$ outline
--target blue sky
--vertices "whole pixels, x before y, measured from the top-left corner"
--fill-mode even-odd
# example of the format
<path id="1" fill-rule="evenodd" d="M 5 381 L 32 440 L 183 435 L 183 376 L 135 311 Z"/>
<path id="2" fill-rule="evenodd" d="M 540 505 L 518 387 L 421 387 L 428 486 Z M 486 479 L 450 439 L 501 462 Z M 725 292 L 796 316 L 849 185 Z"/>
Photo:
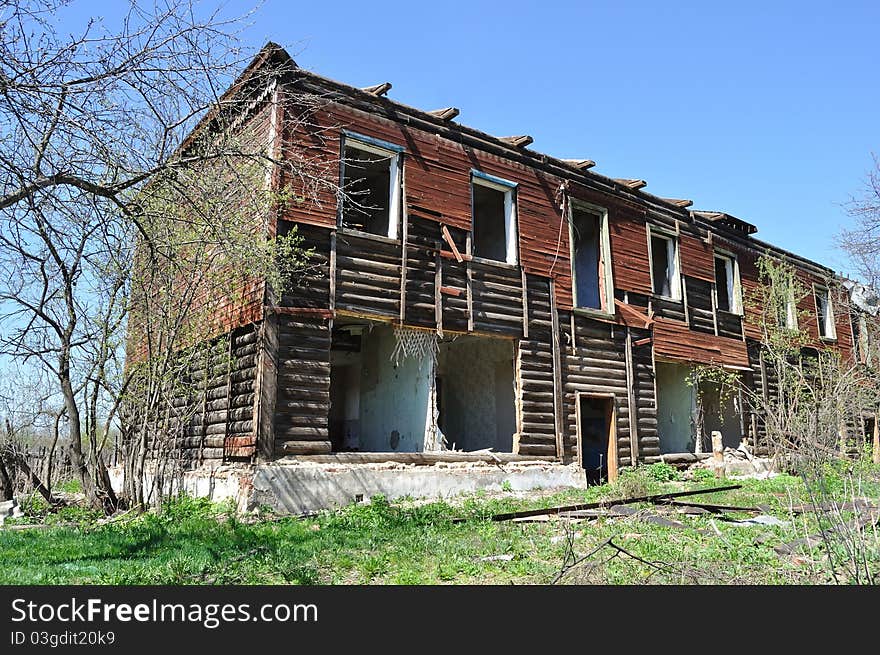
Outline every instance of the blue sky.
<path id="1" fill-rule="evenodd" d="M 880 2 L 863 2 L 577 2 L 421 2 L 417 1 L 305 2 L 265 0 L 243 37 L 255 49 L 270 39 L 286 47 L 303 68 L 359 87 L 390 80 L 392 98 L 426 110 L 453 105 L 461 108 L 460 122 L 496 135 L 531 134 L 535 149 L 555 156 L 596 160 L 596 171 L 609 176 L 643 178 L 655 195 L 694 199 L 694 208 L 725 211 L 758 225 L 757 237 L 844 271 L 846 257 L 833 247 L 834 236 L 850 221 L 842 205 L 862 188 L 875 151 L 880 152 L 878 65 L 880 61 Z M 99 15 L 107 5 L 79 0 L 74 11 Z M 242 12 L 252 4 L 233 0 L 223 5 L 226 16 Z"/>

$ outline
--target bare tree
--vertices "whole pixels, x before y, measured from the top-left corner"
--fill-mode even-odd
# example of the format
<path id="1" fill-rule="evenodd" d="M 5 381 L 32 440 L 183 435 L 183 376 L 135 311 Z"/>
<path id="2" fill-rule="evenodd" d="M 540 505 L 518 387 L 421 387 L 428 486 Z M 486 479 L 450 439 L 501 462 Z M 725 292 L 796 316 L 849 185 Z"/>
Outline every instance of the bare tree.
<path id="1" fill-rule="evenodd" d="M 826 571 L 836 583 L 872 584 L 879 573 L 876 566 L 880 545 L 874 533 L 864 528 L 877 518 L 866 511 L 859 496 L 865 472 L 869 470 L 871 459 L 861 456 L 862 433 L 861 418 L 863 412 L 877 407 L 880 402 L 880 378 L 876 369 L 855 358 L 842 355 L 838 349 L 819 347 L 786 316 L 809 291 L 798 279 L 791 265 L 765 257 L 758 262 L 762 281 L 749 303 L 762 311 L 762 357 L 767 379 L 772 381 L 773 392 L 767 393 L 746 388 L 742 391 L 762 424 L 767 445 L 782 467 L 800 477 L 811 500 L 810 512 L 819 530 L 817 534 L 825 552 Z M 838 291 L 834 311 L 849 314 L 845 291 L 836 280 L 827 280 L 828 288 Z M 841 484 L 849 500 L 845 504 L 841 498 Z M 800 325 L 807 323 L 807 316 L 800 316 Z M 877 353 L 864 359 L 877 361 Z M 869 346 L 876 350 L 878 343 Z"/>
<path id="2" fill-rule="evenodd" d="M 246 54 L 236 38 L 243 19 L 200 15 L 191 0 L 165 0 L 149 7 L 133 1 L 117 29 L 91 20 L 72 36 L 60 31 L 54 17 L 68 3 L 58 0 L 14 0 L 0 3 L 0 267 L 0 353 L 50 372 L 66 414 L 72 463 L 89 503 L 111 510 L 118 504 L 101 458 L 112 423 L 132 382 L 124 360 L 124 338 L 130 307 L 137 302 L 155 324 L 140 333 L 158 338 L 143 355 L 182 348 L 198 341 L 193 331 L 169 333 L 169 326 L 197 325 L 181 308 L 192 310 L 212 287 L 201 278 L 186 291 L 186 276 L 198 270 L 224 270 L 276 279 L 279 257 L 294 247 L 268 238 L 266 199 L 238 191 L 254 188 L 255 170 L 267 181 L 284 166 L 302 196 L 329 182 L 324 170 L 309 171 L 305 161 L 267 150 L 265 141 L 240 139 L 241 95 L 268 89 L 286 71 L 265 67 L 241 82 L 235 93 L 221 93 L 242 69 Z M 305 122 L 317 103 L 303 98 L 295 104 Z M 161 297 L 176 309 L 150 314 Z M 156 331 L 155 316 L 161 316 L 162 328 Z"/>
<path id="3" fill-rule="evenodd" d="M 868 286 L 876 290 L 880 287 L 880 160 L 874 155 L 874 164 L 868 175 L 860 194 L 852 198 L 847 205 L 847 213 L 856 220 L 854 228 L 842 230 L 838 239 L 838 244 L 848 256 L 856 272 Z"/>

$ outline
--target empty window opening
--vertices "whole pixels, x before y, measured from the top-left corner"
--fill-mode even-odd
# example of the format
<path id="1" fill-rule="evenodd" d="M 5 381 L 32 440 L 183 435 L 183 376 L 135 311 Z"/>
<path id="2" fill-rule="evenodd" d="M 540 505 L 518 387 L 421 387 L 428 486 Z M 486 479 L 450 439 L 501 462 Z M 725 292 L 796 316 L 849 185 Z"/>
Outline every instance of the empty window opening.
<path id="1" fill-rule="evenodd" d="M 742 439 L 742 430 L 736 390 L 728 387 L 722 388 L 718 383 L 702 382 L 699 388 L 698 405 L 702 415 L 702 421 L 703 442 L 707 447 L 706 452 L 711 451 L 711 433 L 717 431 L 721 433 L 723 447 L 737 449 Z"/>
<path id="2" fill-rule="evenodd" d="M 342 226 L 382 236 L 396 237 L 399 190 L 398 177 L 398 153 L 386 150 L 346 138 L 342 164 L 343 199 L 342 208 Z"/>
<path id="3" fill-rule="evenodd" d="M 740 313 L 740 308 L 738 300 L 738 291 L 737 268 L 735 260 L 730 257 L 715 255 L 715 273 L 716 307 L 720 310 L 735 313 Z"/>
<path id="4" fill-rule="evenodd" d="M 613 398 L 592 396 L 585 394 L 578 394 L 578 435 L 581 466 L 584 468 L 588 484 L 601 484 L 609 479 L 609 474 L 614 475 L 616 463 L 611 448 L 616 447 L 616 440 L 613 436 L 614 427 L 613 422 Z"/>
<path id="5" fill-rule="evenodd" d="M 515 264 L 517 260 L 516 251 L 516 238 L 513 187 L 474 177 L 472 185 L 473 237 L 473 255 L 481 258 Z"/>
<path id="6" fill-rule="evenodd" d="M 396 366 L 391 357 L 397 341 L 389 325 L 352 322 L 334 327 L 331 349 L 329 436 L 333 452 L 355 451 L 372 452 L 421 452 L 425 450 L 426 429 L 431 417 L 432 366 L 428 355 L 421 359 L 410 357 L 401 358 Z"/>
<path id="7" fill-rule="evenodd" d="M 658 432 L 661 453 L 711 452 L 711 432 L 721 431 L 724 446 L 734 448 L 740 444 L 743 429 L 738 402 L 738 390 L 707 381 L 701 381 L 695 386 L 690 365 L 657 361 L 655 368 L 657 394 Z"/>
<path id="8" fill-rule="evenodd" d="M 873 448 L 878 435 L 878 428 L 876 416 L 872 415 L 864 415 L 862 418 L 864 443 Z"/>
<path id="9" fill-rule="evenodd" d="M 675 453 L 694 452 L 695 448 L 693 419 L 696 407 L 696 396 L 692 387 L 688 382 L 690 366 L 657 361 L 655 367 L 655 374 L 657 398 L 657 415 L 660 453 Z"/>
<path id="10" fill-rule="evenodd" d="M 823 288 L 816 288 L 815 293 L 818 323 L 818 333 L 821 338 L 834 339 L 836 336 L 832 306 L 828 290 Z"/>
<path id="11" fill-rule="evenodd" d="M 674 238 L 653 234 L 651 234 L 651 258 L 653 290 L 655 294 L 673 299 L 680 300 L 680 286 L 678 279 L 677 244 Z"/>
<path id="12" fill-rule="evenodd" d="M 579 307 L 597 309 L 607 309 L 613 286 L 607 278 L 611 273 L 606 269 L 609 249 L 606 218 L 605 214 L 590 210 L 574 203 L 571 210 L 571 231 L 575 305 Z"/>
<path id="13" fill-rule="evenodd" d="M 515 348 L 512 340 L 470 336 L 459 336 L 453 340 L 440 343 L 435 387 L 436 423 L 447 449 L 461 451 L 472 451 L 490 448 L 496 452 L 513 452 L 513 435 L 516 430 L 514 371 Z"/>
<path id="14" fill-rule="evenodd" d="M 778 327 L 790 330 L 797 330 L 797 314 L 793 291 L 789 290 L 784 298 L 777 300 L 776 307 L 776 317 Z"/>

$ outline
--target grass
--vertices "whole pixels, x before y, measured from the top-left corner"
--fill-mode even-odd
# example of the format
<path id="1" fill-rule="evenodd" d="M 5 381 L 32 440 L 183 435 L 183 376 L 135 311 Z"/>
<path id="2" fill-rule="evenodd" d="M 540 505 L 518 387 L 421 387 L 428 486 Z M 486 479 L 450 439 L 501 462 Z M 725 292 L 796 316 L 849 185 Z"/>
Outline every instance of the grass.
<path id="1" fill-rule="evenodd" d="M 711 479 L 682 482 L 663 469 L 624 472 L 614 484 L 542 495 L 511 492 L 493 495 L 479 493 L 442 502 L 421 502 L 408 498 L 391 504 L 382 497 L 307 519 L 275 517 L 244 521 L 227 506 L 184 497 L 167 504 L 158 512 L 100 525 L 95 514 L 75 507 L 50 515 L 35 502 L 27 507 L 30 516 L 17 522 L 40 520 L 49 526 L 41 529 L 0 530 L 0 584 L 470 584 L 547 583 L 554 579 L 567 558 L 590 551 L 610 539 L 626 553 L 607 547 L 563 577 L 564 582 L 637 584 L 645 582 L 680 583 L 785 584 L 795 582 L 828 582 L 828 575 L 818 563 L 822 555 L 808 553 L 802 561 L 777 556 L 773 546 L 802 537 L 816 526 L 795 521 L 786 526 L 738 526 L 722 519 L 746 516 L 668 516 L 686 525 L 682 528 L 655 525 L 638 516 L 609 518 L 579 523 L 557 520 L 535 523 L 491 522 L 492 513 L 714 486 L 728 481 Z M 790 521 L 787 506 L 808 500 L 802 480 L 780 475 L 772 479 L 741 481 L 743 489 L 689 499 L 732 505 L 766 505 L 773 516 Z M 880 475 L 869 478 L 861 493 L 880 499 Z M 643 504 L 654 515 L 664 510 Z M 466 522 L 452 523 L 455 517 L 466 517 Z"/>

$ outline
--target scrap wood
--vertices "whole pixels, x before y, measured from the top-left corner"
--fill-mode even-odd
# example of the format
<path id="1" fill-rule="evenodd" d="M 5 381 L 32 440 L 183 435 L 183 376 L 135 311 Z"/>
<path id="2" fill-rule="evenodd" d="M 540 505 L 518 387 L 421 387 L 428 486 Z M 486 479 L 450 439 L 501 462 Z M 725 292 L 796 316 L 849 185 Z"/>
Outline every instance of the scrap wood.
<path id="1" fill-rule="evenodd" d="M 872 503 L 866 499 L 861 498 L 851 502 L 847 502 L 839 503 L 829 502 L 814 504 L 807 504 L 788 507 L 787 510 L 793 513 L 822 512 L 866 510 L 873 510 L 880 509 L 880 505 Z"/>
<path id="2" fill-rule="evenodd" d="M 700 503 L 671 499 L 665 500 L 655 501 L 659 504 L 666 504 L 683 507 L 703 509 L 713 513 L 718 513 L 732 511 L 761 513 L 762 509 L 758 507 L 735 506 Z"/>
<path id="3" fill-rule="evenodd" d="M 655 502 L 662 499 L 677 498 L 738 489 L 742 487 L 739 483 L 720 487 L 680 492 L 676 492 L 624 499 L 610 500 L 531 510 L 524 510 L 493 515 L 490 520 L 497 521 L 506 521 L 514 519 L 575 511 L 606 508 L 643 502 Z M 452 523 L 461 523 L 469 519 L 459 517 L 453 519 Z"/>
<path id="4" fill-rule="evenodd" d="M 880 523 L 880 513 L 873 511 L 866 515 L 854 520 L 848 522 L 841 526 L 822 531 L 797 540 L 780 545 L 774 548 L 775 552 L 780 556 L 794 554 L 800 547 L 805 546 L 812 548 L 823 544 L 825 539 L 833 537 L 835 532 L 839 534 L 844 530 L 853 531 L 859 531 L 876 524 Z"/>

